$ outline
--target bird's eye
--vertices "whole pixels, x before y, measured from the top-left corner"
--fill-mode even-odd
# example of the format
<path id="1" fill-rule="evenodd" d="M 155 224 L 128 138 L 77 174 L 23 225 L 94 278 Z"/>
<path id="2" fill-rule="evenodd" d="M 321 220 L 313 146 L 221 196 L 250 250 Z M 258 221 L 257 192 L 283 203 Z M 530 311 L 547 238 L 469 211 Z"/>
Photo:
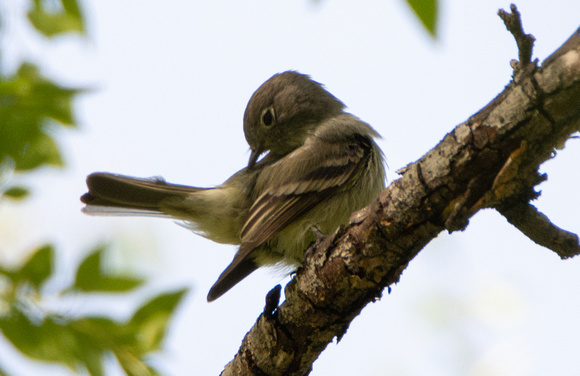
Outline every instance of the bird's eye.
<path id="1" fill-rule="evenodd" d="M 267 127 L 269 127 L 273 125 L 275 121 L 274 111 L 273 107 L 268 107 L 263 111 L 261 119 L 263 125 Z"/>

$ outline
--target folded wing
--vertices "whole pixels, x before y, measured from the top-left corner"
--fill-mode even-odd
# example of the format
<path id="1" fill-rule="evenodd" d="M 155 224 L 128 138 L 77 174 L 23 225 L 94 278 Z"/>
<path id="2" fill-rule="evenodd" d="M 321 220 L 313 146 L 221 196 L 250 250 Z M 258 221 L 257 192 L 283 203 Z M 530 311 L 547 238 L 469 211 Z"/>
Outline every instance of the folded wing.
<path id="1" fill-rule="evenodd" d="M 337 142 L 327 142 L 323 145 L 319 142 L 308 144 L 296 150 L 279 161 L 267 167 L 270 171 L 260 174 L 268 181 L 258 180 L 257 185 L 267 187 L 251 207 L 248 218 L 241 230 L 242 245 L 229 266 L 221 275 L 208 294 L 208 301 L 215 300 L 258 267 L 249 255 L 252 251 L 326 199 L 338 191 L 351 188 L 361 174 L 365 171 L 374 151 L 372 138 L 356 134 L 348 138 Z"/>

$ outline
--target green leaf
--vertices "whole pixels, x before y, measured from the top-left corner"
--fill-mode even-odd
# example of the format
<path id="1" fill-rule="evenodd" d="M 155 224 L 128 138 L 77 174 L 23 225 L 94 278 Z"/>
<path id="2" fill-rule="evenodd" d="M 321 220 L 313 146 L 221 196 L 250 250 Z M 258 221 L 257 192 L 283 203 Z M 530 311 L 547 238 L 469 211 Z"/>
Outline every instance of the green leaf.
<path id="1" fill-rule="evenodd" d="M 142 285 L 145 281 L 139 278 L 124 276 L 113 276 L 103 273 L 102 258 L 105 251 L 105 247 L 99 247 L 85 259 L 77 270 L 75 281 L 73 288 L 74 289 L 86 292 L 104 292 L 117 293 L 130 291 Z"/>
<path id="2" fill-rule="evenodd" d="M 12 186 L 2 193 L 3 196 L 9 198 L 13 200 L 22 200 L 29 196 L 30 192 L 27 187 L 19 186 Z"/>
<path id="3" fill-rule="evenodd" d="M 8 159 L 13 161 L 15 170 L 30 170 L 47 164 L 57 166 L 62 165 L 62 160 L 57 146 L 51 135 L 54 125 L 75 126 L 72 110 L 72 100 L 81 90 L 62 87 L 42 76 L 39 72 L 37 67 L 28 63 L 23 63 L 14 77 L 0 78 L 0 164 Z"/>
<path id="4" fill-rule="evenodd" d="M 28 16 L 29 20 L 34 27 L 46 37 L 52 37 L 59 34 L 66 33 L 74 33 L 85 34 L 85 28 L 83 19 L 77 0 L 61 0 L 60 9 L 54 9 L 57 2 L 54 0 L 35 0 L 33 8 L 29 11 Z M 46 8 L 54 8 L 49 11 Z"/>
<path id="5" fill-rule="evenodd" d="M 0 332 L 23 354 L 37 360 L 58 363 L 66 366 L 78 373 L 100 376 L 104 375 L 104 361 L 111 352 L 128 375 L 158 375 L 157 371 L 146 363 L 147 355 L 152 352 L 158 350 L 166 334 L 169 322 L 174 311 L 188 289 L 159 294 L 139 307 L 128 322 L 121 323 L 107 317 L 82 317 L 74 319 L 39 311 L 24 300 L 10 306 L 9 310 L 0 315 Z M 38 287 L 49 277 L 52 271 L 53 249 L 49 245 L 38 249 L 19 270 L 1 272 L 19 282 L 26 280 Z M 101 273 L 103 255 L 105 248 L 99 247 L 84 260 L 79 267 L 75 284 L 89 291 L 102 291 L 102 285 L 117 279 Z M 98 282 L 92 284 L 82 281 L 91 277 Z"/>
<path id="6" fill-rule="evenodd" d="M 29 282 L 38 290 L 41 286 L 52 274 L 54 261 L 54 248 L 48 244 L 37 249 L 24 265 L 16 273 L 16 277 L 18 281 L 25 281 Z"/>
<path id="7" fill-rule="evenodd" d="M 116 352 L 115 354 L 120 365 L 123 369 L 127 375 L 138 375 L 155 376 L 159 374 L 153 369 L 149 366 L 141 359 L 135 357 L 134 354 L 127 352 Z"/>
<path id="8" fill-rule="evenodd" d="M 79 358 L 92 376 L 104 374 L 102 366 L 103 354 L 110 351 L 114 352 L 117 348 L 124 347 L 124 342 L 119 340 L 123 336 L 120 334 L 125 332 L 123 326 L 109 318 L 105 317 L 85 317 L 70 322 L 69 327 L 73 330 L 81 348 L 77 351 Z"/>
<path id="9" fill-rule="evenodd" d="M 21 312 L 13 308 L 10 314 L 0 317 L 0 329 L 8 340 L 21 352 L 27 356 L 38 360 L 47 361 L 58 362 L 74 369 L 76 362 L 75 352 L 78 345 L 76 338 L 66 325 L 63 325 L 51 319 L 47 319 L 40 322 L 34 322 Z"/>
<path id="10" fill-rule="evenodd" d="M 438 14 L 438 0 L 406 0 L 409 5 L 432 37 L 434 38 L 436 37 Z"/>
<path id="11" fill-rule="evenodd" d="M 32 170 L 43 165 L 62 166 L 63 162 L 61 158 L 59 149 L 55 141 L 49 136 L 41 132 L 37 137 L 29 141 L 25 148 L 22 151 L 20 157 L 16 161 L 15 169 L 21 171 Z"/>
<path id="12" fill-rule="evenodd" d="M 135 339 L 137 335 L 131 327 L 116 322 L 106 317 L 88 317 L 77 320 L 71 323 L 71 327 L 77 332 L 80 338 L 85 338 L 95 343 L 92 344 L 88 343 L 85 347 L 96 347 L 113 353 L 121 366 L 128 375 L 153 375 L 154 371 L 140 358 L 140 354 L 136 354 Z M 84 362 L 92 375 L 101 374 L 91 371 L 91 369 L 101 365 L 100 358 L 95 359 L 95 364 L 91 366 L 90 357 L 84 357 Z"/>
<path id="13" fill-rule="evenodd" d="M 82 18 L 82 16 L 80 8 L 78 2 L 75 0 L 64 0 L 62 1 L 64 9 L 65 9 L 66 13 L 79 18 Z"/>
<path id="14" fill-rule="evenodd" d="M 161 343 L 165 336 L 168 324 L 173 312 L 185 294 L 189 290 L 184 288 L 173 292 L 165 293 L 161 294 L 145 303 L 133 316 L 129 323 L 129 327 L 132 327 L 138 335 L 138 353 L 146 353 L 155 351 L 160 347 Z"/>
<path id="15" fill-rule="evenodd" d="M 103 362 L 104 354 L 107 349 L 101 349 L 92 345 L 95 345 L 91 342 L 85 343 L 81 339 L 80 343 L 78 355 L 80 361 L 87 370 L 90 376 L 100 376 L 105 375 L 103 367 Z"/>
<path id="16" fill-rule="evenodd" d="M 77 371 L 84 368 L 93 376 L 104 376 L 103 363 L 105 352 L 113 350 L 117 344 L 115 343 L 114 332 L 110 328 L 118 326 L 109 319 L 83 319 L 70 322 L 63 318 L 48 316 L 43 320 L 36 322 L 17 309 L 13 309 L 9 315 L 3 316 L 0 320 L 0 328 L 5 336 L 20 352 L 32 358 L 43 361 L 56 362 L 67 366 L 71 369 Z M 87 330 L 85 326 L 88 322 L 92 330 Z M 94 325 L 99 322 L 106 325 Z"/>
<path id="17" fill-rule="evenodd" d="M 16 278 L 16 273 L 12 270 L 1 265 L 0 266 L 0 275 L 2 275 L 9 279 L 11 283 L 14 283 L 14 281 Z"/>
<path id="18" fill-rule="evenodd" d="M 96 316 L 89 317 L 83 317 L 71 322 L 70 326 L 80 335 L 87 337 L 100 344 L 102 348 L 107 349 L 114 352 L 116 348 L 130 349 L 134 342 L 134 335 L 127 326 L 115 321 L 108 317 Z"/>

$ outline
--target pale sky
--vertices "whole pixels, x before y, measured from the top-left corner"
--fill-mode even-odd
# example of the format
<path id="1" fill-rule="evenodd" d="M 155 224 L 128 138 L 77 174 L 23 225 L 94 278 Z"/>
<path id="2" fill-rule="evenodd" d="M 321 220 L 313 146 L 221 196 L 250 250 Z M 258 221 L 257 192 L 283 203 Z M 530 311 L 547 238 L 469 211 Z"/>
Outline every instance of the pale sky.
<path id="1" fill-rule="evenodd" d="M 13 50 L 34 57 L 48 75 L 73 85 L 88 86 L 94 90 L 76 101 L 80 130 L 59 132 L 58 138 L 69 166 L 64 171 L 48 170 L 28 178 L 35 195 L 24 205 L 0 207 L 4 230 L 0 229 L 0 258 L 12 262 L 23 257 L 23 252 L 49 240 L 58 247 L 63 279 L 94 244 L 104 241 L 114 243 L 110 261 L 116 268 L 135 270 L 151 279 L 147 289 L 132 299 L 116 299 L 114 306 L 76 301 L 68 302 L 67 313 L 95 311 L 124 319 L 145 296 L 165 289 L 188 286 L 192 288 L 173 321 L 164 352 L 156 357 L 156 365 L 168 375 L 217 375 L 238 350 L 239 344 L 263 308 L 265 295 L 276 283 L 286 284 L 289 278 L 273 269 L 260 269 L 214 303 L 206 303 L 206 293 L 233 256 L 236 247 L 212 243 L 167 220 L 143 218 L 99 218 L 81 215 L 79 197 L 85 191 L 84 176 L 97 170 L 143 177 L 162 176 L 169 182 L 199 186 L 216 186 L 247 163 L 249 153 L 242 129 L 242 113 L 252 93 L 272 74 L 290 69 L 309 74 L 348 106 L 350 112 L 371 124 L 384 137 L 379 143 L 387 158 L 389 182 L 397 178 L 395 171 L 419 158 L 457 125 L 491 101 L 511 79 L 510 59 L 517 58 L 516 44 L 497 15 L 498 8 L 509 8 L 509 1 L 444 1 L 441 6 L 439 39 L 434 43 L 420 27 L 403 1 L 201 1 L 83 1 L 89 28 L 89 40 L 65 37 L 49 47 L 23 29 L 11 31 L 20 43 Z M 332 343 L 314 365 L 312 376 L 381 375 L 440 375 L 503 376 L 578 375 L 580 362 L 580 258 L 562 261 L 552 252 L 535 245 L 492 210 L 478 212 L 463 233 L 441 234 L 412 261 L 391 293 L 363 310 L 339 344 Z M 570 140 L 556 158 L 541 167 L 549 176 L 536 205 L 561 227 L 579 233 L 577 188 L 580 184 L 580 140 Z M 561 45 L 579 25 L 580 1 L 518 1 L 525 30 L 537 37 L 533 57 L 542 60 Z M 6 368 L 24 376 L 51 369 L 53 375 L 68 375 L 61 368 L 24 364 L 16 360 Z M 18 355 L 3 341 L 0 353 Z M 120 374 L 114 364 L 108 374 Z"/>

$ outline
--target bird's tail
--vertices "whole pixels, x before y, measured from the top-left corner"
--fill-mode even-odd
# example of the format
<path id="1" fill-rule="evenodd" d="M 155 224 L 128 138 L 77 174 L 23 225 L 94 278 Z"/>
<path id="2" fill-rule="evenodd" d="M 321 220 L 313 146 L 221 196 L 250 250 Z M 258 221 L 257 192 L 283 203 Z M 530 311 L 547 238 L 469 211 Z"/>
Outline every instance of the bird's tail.
<path id="1" fill-rule="evenodd" d="M 167 208 L 174 206 L 179 206 L 186 196 L 206 189 L 166 183 L 162 178 L 153 178 L 145 179 L 100 172 L 91 174 L 87 178 L 87 184 L 89 191 L 81 197 L 81 201 L 87 205 L 82 212 L 93 215 L 137 215 L 160 216 L 175 216 L 167 212 Z"/>

